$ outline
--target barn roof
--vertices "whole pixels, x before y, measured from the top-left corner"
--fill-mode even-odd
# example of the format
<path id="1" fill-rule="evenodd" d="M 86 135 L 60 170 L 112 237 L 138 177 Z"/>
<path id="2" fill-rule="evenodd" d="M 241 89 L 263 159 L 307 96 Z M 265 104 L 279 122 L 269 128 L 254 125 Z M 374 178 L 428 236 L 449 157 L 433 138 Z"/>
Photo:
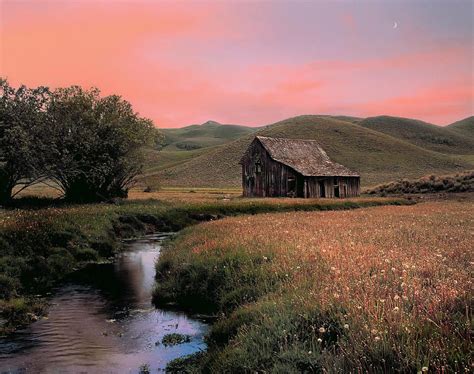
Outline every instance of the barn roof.
<path id="1" fill-rule="evenodd" d="M 326 153 L 317 142 L 313 140 L 309 140 L 265 137 L 261 136 L 256 137 L 267 151 L 272 159 L 290 167 L 304 176 L 359 176 L 359 174 L 350 170 L 344 166 L 330 160 Z"/>

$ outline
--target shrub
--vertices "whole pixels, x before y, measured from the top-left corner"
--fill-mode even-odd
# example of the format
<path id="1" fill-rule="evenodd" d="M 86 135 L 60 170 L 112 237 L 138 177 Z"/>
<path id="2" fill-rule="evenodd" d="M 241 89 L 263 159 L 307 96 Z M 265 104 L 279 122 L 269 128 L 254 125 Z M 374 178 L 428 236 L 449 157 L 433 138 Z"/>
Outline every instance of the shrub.
<path id="1" fill-rule="evenodd" d="M 20 285 L 18 280 L 3 274 L 0 274 L 0 298 L 3 299 L 9 299 L 12 297 L 16 296 L 17 292 L 16 292 Z"/>
<path id="2" fill-rule="evenodd" d="M 6 256 L 12 254 L 13 249 L 12 247 L 6 239 L 2 237 L 0 237 L 0 256 Z"/>
<path id="3" fill-rule="evenodd" d="M 56 247 L 68 247 L 71 242 L 76 241 L 80 238 L 77 232 L 65 231 L 57 231 L 50 234 L 49 233 L 49 238 L 51 246 Z"/>
<path id="4" fill-rule="evenodd" d="M 74 257 L 71 253 L 64 249 L 61 249 L 47 258 L 47 264 L 49 271 L 53 274 L 56 279 L 60 278 L 64 274 L 71 272 L 76 262 Z"/>
<path id="5" fill-rule="evenodd" d="M 367 193 L 372 194 L 377 194 L 381 196 L 385 196 L 388 194 L 409 194 L 443 192 L 474 192 L 474 171 L 470 171 L 464 173 L 440 177 L 432 175 L 415 180 L 403 180 L 380 185 L 368 190 Z"/>
<path id="6" fill-rule="evenodd" d="M 189 335 L 180 334 L 176 333 L 172 333 L 164 336 L 162 340 L 162 344 L 165 346 L 171 346 L 186 343 L 191 341 L 189 340 L 191 340 Z"/>
<path id="7" fill-rule="evenodd" d="M 95 241 L 90 244 L 90 245 L 92 249 L 98 252 L 101 257 L 109 257 L 113 256 L 117 247 L 117 243 L 114 240 L 110 239 L 104 239 L 102 240 Z"/>
<path id="8" fill-rule="evenodd" d="M 170 374 L 195 374 L 202 373 L 201 366 L 202 359 L 204 358 L 204 352 L 199 352 L 194 354 L 178 358 L 173 360 L 169 363 L 166 368 L 166 372 Z"/>
<path id="9" fill-rule="evenodd" d="M 99 257 L 98 252 L 91 248 L 79 248 L 74 251 L 74 258 L 79 261 L 89 262 L 92 261 L 97 261 Z"/>

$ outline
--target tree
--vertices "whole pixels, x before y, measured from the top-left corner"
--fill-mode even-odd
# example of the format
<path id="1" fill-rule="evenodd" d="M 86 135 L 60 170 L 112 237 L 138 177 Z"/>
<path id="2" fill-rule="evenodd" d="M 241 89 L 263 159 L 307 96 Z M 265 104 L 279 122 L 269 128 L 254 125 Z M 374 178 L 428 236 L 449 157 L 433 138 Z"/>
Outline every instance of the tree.
<path id="1" fill-rule="evenodd" d="M 25 86 L 21 86 L 17 89 L 11 87 L 5 79 L 0 79 L 0 205 L 8 202 L 13 196 L 13 190 L 17 185 L 21 186 L 17 193 L 23 189 L 41 180 L 41 158 L 39 154 L 37 137 L 42 131 L 46 114 L 45 110 L 49 97 L 49 90 L 45 87 L 39 87 L 35 89 L 30 89 Z"/>
<path id="2" fill-rule="evenodd" d="M 101 97 L 98 89 L 85 90 L 77 86 L 59 89 L 53 92 L 48 108 L 48 121 L 47 142 L 44 148 L 46 172 L 49 178 L 57 183 L 63 191 L 67 200 L 78 202 L 89 202 L 106 200 L 116 197 L 126 197 L 129 189 L 136 177 L 142 170 L 144 146 L 156 142 L 158 134 L 151 120 L 139 117 L 138 113 L 133 111 L 131 104 L 116 95 Z"/>

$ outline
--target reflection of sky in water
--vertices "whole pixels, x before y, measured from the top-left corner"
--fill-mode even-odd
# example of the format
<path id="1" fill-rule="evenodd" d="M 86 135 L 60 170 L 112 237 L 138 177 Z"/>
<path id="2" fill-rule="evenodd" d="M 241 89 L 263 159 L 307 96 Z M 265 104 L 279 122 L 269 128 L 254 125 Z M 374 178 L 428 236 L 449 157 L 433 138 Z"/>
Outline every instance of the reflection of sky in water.
<path id="1" fill-rule="evenodd" d="M 205 348 L 203 341 L 203 335 L 206 330 L 206 325 L 181 313 L 156 309 L 151 305 L 151 293 L 154 285 L 155 261 L 159 253 L 159 243 L 148 239 L 127 243 L 128 250 L 118 256 L 115 264 L 94 265 L 78 273 L 72 281 L 60 288 L 52 300 L 48 317 L 33 324 L 28 328 L 18 332 L 9 340 L 0 340 L 0 372 L 29 372 L 33 373 L 46 372 L 106 372 L 121 373 L 138 372 L 138 368 L 143 364 L 149 364 L 152 371 L 164 367 L 170 360 Z M 191 342 L 166 348 L 159 344 L 164 335 L 174 332 L 191 335 Z"/>

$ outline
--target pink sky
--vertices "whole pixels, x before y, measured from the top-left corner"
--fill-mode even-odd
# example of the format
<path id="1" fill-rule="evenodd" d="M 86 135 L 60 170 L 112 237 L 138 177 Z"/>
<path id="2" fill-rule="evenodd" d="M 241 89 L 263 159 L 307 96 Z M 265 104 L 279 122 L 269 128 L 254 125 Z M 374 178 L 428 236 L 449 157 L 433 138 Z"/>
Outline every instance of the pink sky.
<path id="1" fill-rule="evenodd" d="M 77 84 L 87 87 L 98 86 L 104 94 L 117 93 L 130 101 L 141 115 L 151 118 L 158 127 L 179 127 L 212 119 L 224 123 L 262 125 L 300 114 L 331 114 L 369 116 L 384 114 L 416 118 L 442 125 L 473 115 L 473 5 L 471 1 L 298 1 L 253 2 L 249 1 L 206 2 L 150 1 L 18 1 L 0 0 L 0 76 L 8 78 L 11 84 L 42 85 L 56 87 Z"/>

